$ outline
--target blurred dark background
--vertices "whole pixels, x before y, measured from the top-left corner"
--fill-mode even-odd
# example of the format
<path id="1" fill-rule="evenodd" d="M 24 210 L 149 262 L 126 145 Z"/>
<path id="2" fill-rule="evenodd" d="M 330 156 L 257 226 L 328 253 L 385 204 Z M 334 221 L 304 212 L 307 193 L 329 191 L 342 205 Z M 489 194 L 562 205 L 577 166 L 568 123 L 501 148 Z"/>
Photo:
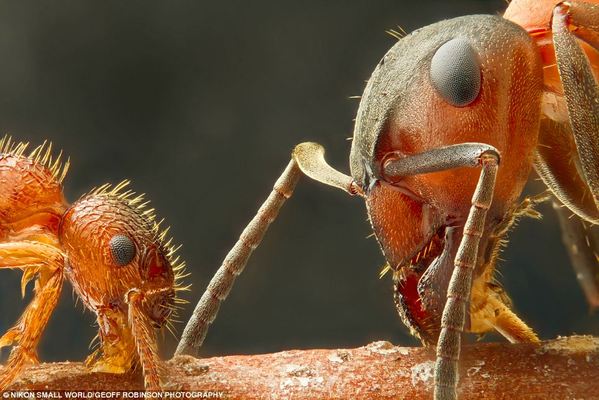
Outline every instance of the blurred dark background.
<path id="1" fill-rule="evenodd" d="M 193 288 L 182 320 L 186 320 L 214 271 L 270 190 L 296 143 L 312 139 L 326 146 L 330 163 L 347 172 L 353 118 L 359 102 L 348 97 L 360 94 L 374 66 L 395 40 L 384 31 L 402 26 L 408 32 L 441 19 L 475 13 L 498 13 L 506 7 L 505 1 L 369 1 L 108 1 L 94 2 L 74 0 L 46 2 L 20 1 L 0 2 L 0 131 L 37 145 L 47 138 L 72 157 L 72 168 L 66 180 L 66 194 L 72 201 L 95 185 L 130 178 L 136 191 L 146 192 L 161 216 L 166 218 L 189 266 Z M 223 307 L 205 342 L 202 355 L 270 352 L 289 348 L 356 347 L 377 339 L 416 345 L 396 315 L 392 300 L 390 279 L 379 280 L 378 274 L 384 262 L 375 239 L 365 239 L 370 233 L 362 200 L 304 179 L 265 238 Z M 500 267 L 504 282 L 521 316 L 545 338 L 576 333 L 599 333 L 599 318 L 590 314 L 561 243 L 555 216 L 547 206 L 544 222 L 526 220 L 514 231 Z M 75 304 L 68 283 L 41 344 L 41 357 L 46 360 L 81 360 L 88 352 L 88 343 L 95 334 L 93 315 Z M 27 301 L 20 300 L 19 272 L 0 271 L 0 328 L 3 333 L 15 322 Z M 165 354 L 172 354 L 176 340 L 168 335 L 161 346 Z"/>

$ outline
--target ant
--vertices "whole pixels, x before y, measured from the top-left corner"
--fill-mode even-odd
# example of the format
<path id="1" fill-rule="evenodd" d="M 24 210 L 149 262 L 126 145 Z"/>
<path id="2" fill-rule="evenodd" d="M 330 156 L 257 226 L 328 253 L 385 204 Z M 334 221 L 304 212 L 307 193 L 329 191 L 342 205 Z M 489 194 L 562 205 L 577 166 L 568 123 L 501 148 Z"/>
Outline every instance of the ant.
<path id="1" fill-rule="evenodd" d="M 13 345 L 7 364 L 0 376 L 0 391 L 4 390 L 16 379 L 27 364 L 38 362 L 36 347 L 58 301 L 65 278 L 69 281 L 84 305 L 96 315 L 99 331 L 100 347 L 87 358 L 86 363 L 94 372 L 124 373 L 141 364 L 146 390 L 161 390 L 160 370 L 155 329 L 166 326 L 170 329 L 170 321 L 182 301 L 176 292 L 189 289 L 180 283 L 185 265 L 175 253 L 178 249 L 167 236 L 168 229 L 162 229 L 144 196 L 127 189 L 129 180 L 113 186 L 106 184 L 92 190 L 71 204 L 64 199 L 62 183 L 68 171 L 69 161 L 61 163 L 61 155 L 52 158 L 52 145 L 44 143 L 27 154 L 28 143 L 16 143 L 8 136 L 0 141 L 0 268 L 16 268 L 22 270 L 21 290 L 24 295 L 28 282 L 35 280 L 35 295 L 17 323 L 0 338 L 0 348 Z"/>
<path id="2" fill-rule="evenodd" d="M 495 263 L 508 231 L 521 216 L 539 217 L 533 206 L 550 198 L 575 216 L 560 219 L 565 233 L 578 231 L 582 221 L 595 225 L 599 220 L 599 89 L 595 75 L 599 72 L 599 1 L 512 0 L 503 16 L 479 15 L 460 17 L 425 26 L 400 39 L 382 58 L 367 83 L 357 114 L 350 156 L 351 177 L 327 165 L 321 145 L 303 142 L 294 149 L 291 160 L 266 200 L 225 259 L 200 300 L 182 336 L 176 354 L 194 353 L 201 345 L 222 303 L 285 200 L 290 198 L 301 174 L 364 199 L 371 225 L 388 264 L 382 272 L 392 271 L 395 305 L 402 320 L 425 346 L 436 346 L 434 398 L 438 400 L 457 399 L 458 371 L 462 332 L 480 333 L 496 330 L 511 342 L 539 342 L 537 335 L 510 308 L 509 298 L 495 281 Z M 569 249 L 578 249 L 574 267 L 590 269 L 597 268 L 597 255 L 584 235 L 568 235 Z M 549 190 L 543 193 L 519 200 L 533 167 Z M 582 283 L 591 305 L 599 305 L 599 281 L 590 274 Z"/>

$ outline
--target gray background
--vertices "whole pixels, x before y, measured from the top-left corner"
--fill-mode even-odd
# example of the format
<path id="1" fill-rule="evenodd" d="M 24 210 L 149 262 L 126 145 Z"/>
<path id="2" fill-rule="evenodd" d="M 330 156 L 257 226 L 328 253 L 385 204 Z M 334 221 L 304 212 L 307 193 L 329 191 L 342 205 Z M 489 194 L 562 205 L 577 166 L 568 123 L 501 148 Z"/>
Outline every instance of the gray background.
<path id="1" fill-rule="evenodd" d="M 506 7 L 504 1 L 223 1 L 76 1 L 0 2 L 0 131 L 37 144 L 47 137 L 72 157 L 72 168 L 66 180 L 66 194 L 71 201 L 95 185 L 130 178 L 136 191 L 146 192 L 161 216 L 167 219 L 189 265 L 194 290 L 186 297 L 195 304 L 213 272 L 266 195 L 287 161 L 293 145 L 311 139 L 326 145 L 331 163 L 346 172 L 352 124 L 358 101 L 347 97 L 360 94 L 375 64 L 395 40 L 384 31 L 400 25 L 407 31 L 445 18 L 475 13 L 498 13 Z M 374 239 L 365 239 L 370 231 L 361 199 L 303 180 L 233 290 L 208 336 L 202 355 L 268 352 L 292 348 L 351 347 L 382 339 L 404 344 L 415 344 L 393 310 L 390 280 L 377 278 L 384 261 Z M 522 221 L 501 261 L 502 280 L 512 296 L 518 313 L 544 337 L 599 331 L 599 317 L 590 315 L 561 244 L 555 218 L 548 207 L 544 222 Z M 74 304 L 69 284 L 42 340 L 41 355 L 44 360 L 82 359 L 95 332 L 93 315 Z M 25 304 L 19 296 L 19 272 L 0 271 L 0 328 L 2 332 L 15 322 Z M 173 352 L 175 340 L 167 335 L 161 346 L 165 354 Z M 192 308 L 190 304 L 182 317 L 186 320 Z"/>

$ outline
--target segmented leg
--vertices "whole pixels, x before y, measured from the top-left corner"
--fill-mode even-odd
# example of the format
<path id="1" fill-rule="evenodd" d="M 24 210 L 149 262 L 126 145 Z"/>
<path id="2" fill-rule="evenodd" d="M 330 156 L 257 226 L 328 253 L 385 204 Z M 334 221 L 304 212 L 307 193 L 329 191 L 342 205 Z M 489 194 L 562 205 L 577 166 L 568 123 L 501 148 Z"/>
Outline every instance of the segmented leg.
<path id="1" fill-rule="evenodd" d="M 470 301 L 473 271 L 476 266 L 479 242 L 485 227 L 486 214 L 493 198 L 496 174 L 499 162 L 499 153 L 491 146 L 479 143 L 464 143 L 434 149 L 415 155 L 389 160 L 384 167 L 384 172 L 387 177 L 395 178 L 466 166 L 476 167 L 482 165 L 482 171 L 472 199 L 472 205 L 465 225 L 462 239 L 458 248 L 447 292 L 447 300 L 441 317 L 441 331 L 437 344 L 437 360 L 435 366 L 435 389 L 434 396 L 436 400 L 457 399 L 457 364 L 460 356 L 461 338 L 465 323 L 467 307 Z"/>
<path id="2" fill-rule="evenodd" d="M 11 352 L 8 362 L 0 378 L 0 391 L 5 390 L 15 379 L 21 372 L 27 363 L 32 362 L 37 362 L 36 349 L 42 334 L 57 303 L 60 296 L 63 279 L 63 270 L 57 267 L 44 286 L 36 288 L 36 292 L 33 300 L 28 306 L 15 327 L 10 330 L 0 341 L 2 346 L 17 343 Z"/>
<path id="3" fill-rule="evenodd" d="M 589 226 L 577 216 L 572 214 L 570 210 L 555 201 L 553 207 L 558 216 L 562 233 L 562 239 L 568 252 L 579 283 L 592 310 L 599 308 L 599 236 L 596 226 Z"/>
<path id="4" fill-rule="evenodd" d="M 36 277 L 38 284 L 44 285 L 53 269 L 53 265 L 58 265 L 62 262 L 63 256 L 56 246 L 45 242 L 29 240 L 21 240 L 19 241 L 0 243 L 0 268 L 12 268 L 21 269 L 23 273 L 21 281 L 21 289 L 22 295 L 24 298 L 26 286 L 30 280 Z M 52 240 L 43 235 L 39 238 L 52 243 Z"/>
<path id="5" fill-rule="evenodd" d="M 593 25 L 580 29 L 580 35 L 591 43 L 597 44 L 597 29 L 596 22 L 599 18 L 599 9 L 595 6 L 572 2 L 563 2 L 556 6 L 553 13 L 552 31 L 558 69 L 563 86 L 570 124 L 579 155 L 581 169 L 595 203 L 599 208 L 599 87 L 593 75 L 592 69 L 582 49 L 576 41 L 576 32 L 571 32 L 569 27 L 575 27 L 584 26 L 585 21 L 595 21 Z"/>
<path id="6" fill-rule="evenodd" d="M 145 389 L 151 391 L 161 391 L 159 359 L 156 342 L 155 331 L 150 320 L 142 309 L 143 295 L 136 291 L 132 290 L 128 295 L 129 313 L 129 324 L 131 328 L 137 349 L 139 360 L 143 370 Z"/>
<path id="7" fill-rule="evenodd" d="M 37 275 L 34 298 L 27 307 L 15 326 L 7 331 L 0 339 L 0 347 L 15 345 L 9 357 L 8 363 L 0 377 L 0 391 L 4 390 L 15 380 L 27 363 L 37 362 L 36 349 L 42 334 L 59 299 L 62 287 L 64 256 L 60 250 L 53 246 L 45 243 L 23 241 L 23 242 L 0 243 L 0 268 L 20 268 L 24 270 L 24 285 L 30 279 Z"/>
<path id="8" fill-rule="evenodd" d="M 540 342 L 534 331 L 511 310 L 511 301 L 502 288 L 494 284 L 495 267 L 499 256 L 502 245 L 510 231 L 521 217 L 528 217 L 540 219 L 542 215 L 533 207 L 552 198 L 552 192 L 548 190 L 542 193 L 525 198 L 511 213 L 502 220 L 488 237 L 487 241 L 490 245 L 482 257 L 485 261 L 482 274 L 473 281 L 470 308 L 470 317 L 471 323 L 470 332 L 477 333 L 483 333 L 488 331 L 490 326 L 512 343 L 526 342 L 535 343 Z"/>
<path id="9" fill-rule="evenodd" d="M 539 144 L 535 152 L 534 165 L 536 171 L 547 186 L 558 199 L 573 212 L 587 221 L 599 221 L 599 210 L 591 194 L 578 162 L 578 150 L 572 134 L 572 129 L 568 121 L 556 121 L 549 118 L 542 118 L 540 123 Z"/>
<path id="10" fill-rule="evenodd" d="M 437 346 L 437 361 L 435 367 L 435 400 L 457 399 L 457 373 L 461 342 L 461 335 L 463 331 L 466 315 L 466 308 L 470 298 L 473 271 L 476 265 L 479 241 L 484 229 L 486 214 L 492 202 L 498 165 L 498 158 L 492 155 L 487 155 L 482 160 L 482 170 L 477 187 L 472 199 L 472 206 L 464 228 L 464 234 L 458 250 L 454 265 L 454 269 L 449 285 L 446 304 L 442 315 L 441 332 Z"/>
<path id="11" fill-rule="evenodd" d="M 31 241 L 21 241 L 15 242 L 0 243 L 0 268 L 19 268 L 23 269 L 32 266 L 39 266 L 44 265 L 57 268 L 62 266 L 64 259 L 64 254 L 54 246 L 49 244 Z"/>
<path id="12" fill-rule="evenodd" d="M 253 251 L 260 243 L 269 226 L 273 222 L 284 202 L 290 198 L 302 172 L 311 178 L 331 186 L 339 188 L 353 195 L 361 193 L 359 188 L 353 184 L 352 178 L 341 173 L 328 166 L 324 159 L 324 149 L 316 143 L 302 143 L 295 148 L 292 154 L 292 159 L 282 174 L 276 182 L 270 195 L 244 230 L 239 239 L 227 255 L 203 294 L 183 332 L 181 340 L 174 355 L 185 354 L 195 354 L 205 339 L 209 326 L 214 320 L 218 312 L 221 302 L 225 300 L 233 285 L 236 278 L 243 270 Z"/>

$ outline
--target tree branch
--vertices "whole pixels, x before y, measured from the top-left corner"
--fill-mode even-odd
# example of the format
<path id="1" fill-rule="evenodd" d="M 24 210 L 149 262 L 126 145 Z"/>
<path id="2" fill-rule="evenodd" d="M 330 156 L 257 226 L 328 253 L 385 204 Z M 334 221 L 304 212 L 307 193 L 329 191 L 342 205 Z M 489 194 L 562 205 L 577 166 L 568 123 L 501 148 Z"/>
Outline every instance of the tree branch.
<path id="1" fill-rule="evenodd" d="M 224 398 L 237 399 L 291 398 L 296 399 L 338 398 L 399 399 L 431 399 L 432 393 L 434 354 L 432 349 L 396 347 L 387 342 L 376 342 L 360 348 L 344 350 L 295 350 L 263 355 L 233 356 L 198 359 L 188 356 L 179 356 L 166 362 L 163 374 L 166 390 L 187 390 L 224 392 Z M 587 336 L 575 336 L 544 342 L 538 346 L 529 344 L 481 343 L 464 346 L 460 368 L 460 399 L 599 399 L 599 338 Z M 17 390 L 143 390 L 142 378 L 139 371 L 121 375 L 91 373 L 80 363 L 64 362 L 30 367 L 10 389 Z"/>

